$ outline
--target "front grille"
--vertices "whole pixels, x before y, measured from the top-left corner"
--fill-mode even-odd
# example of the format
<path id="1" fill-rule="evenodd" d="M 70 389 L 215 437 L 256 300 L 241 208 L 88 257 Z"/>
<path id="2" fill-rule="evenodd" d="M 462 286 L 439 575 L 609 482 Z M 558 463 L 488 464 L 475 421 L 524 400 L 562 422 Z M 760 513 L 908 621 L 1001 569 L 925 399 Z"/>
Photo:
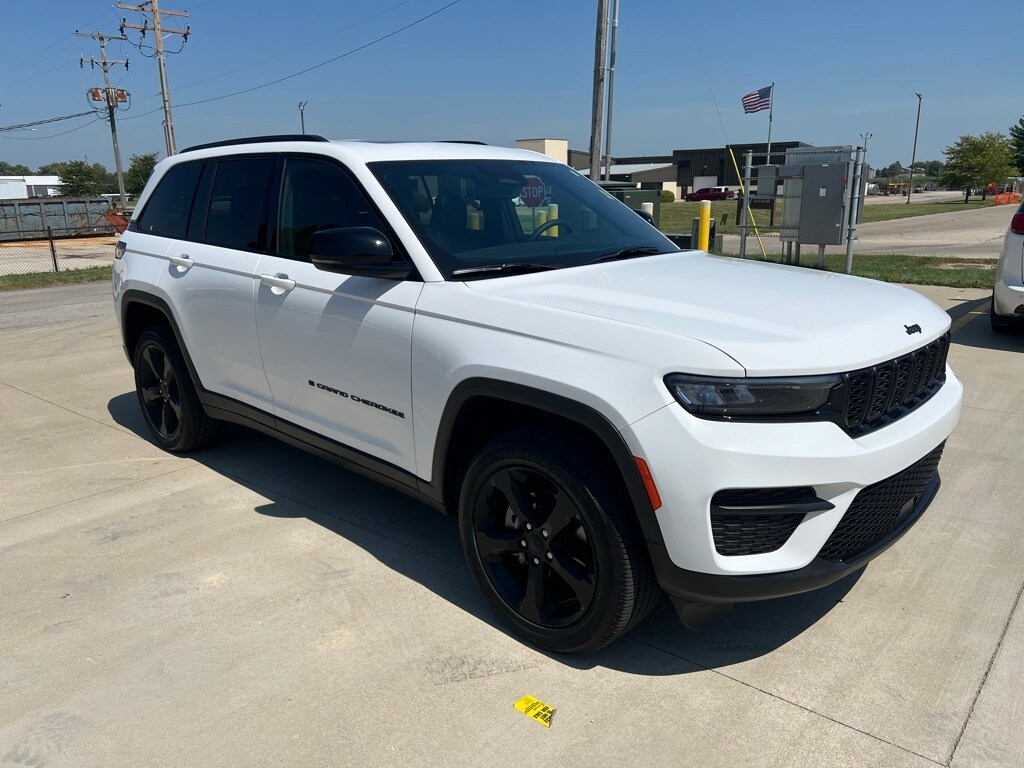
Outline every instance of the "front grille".
<path id="1" fill-rule="evenodd" d="M 774 551 L 782 547 L 806 516 L 804 512 L 783 512 L 768 514 L 747 514 L 740 511 L 743 507 L 758 508 L 802 503 L 818 500 L 811 487 L 791 488 L 730 489 L 717 492 L 712 499 L 711 524 L 716 550 L 719 554 L 730 556 L 760 554 Z M 718 509 L 724 507 L 729 510 Z"/>
<path id="2" fill-rule="evenodd" d="M 945 367 L 950 337 L 948 333 L 907 355 L 864 369 L 844 374 L 847 394 L 842 423 L 849 433 L 856 436 L 881 427 L 915 409 L 938 391 L 945 379 Z"/>
<path id="3" fill-rule="evenodd" d="M 944 442 L 927 455 L 908 468 L 859 492 L 840 522 L 819 553 L 819 557 L 830 562 L 842 562 L 856 557 L 880 543 L 901 526 L 907 515 L 913 512 L 935 475 L 944 448 Z"/>

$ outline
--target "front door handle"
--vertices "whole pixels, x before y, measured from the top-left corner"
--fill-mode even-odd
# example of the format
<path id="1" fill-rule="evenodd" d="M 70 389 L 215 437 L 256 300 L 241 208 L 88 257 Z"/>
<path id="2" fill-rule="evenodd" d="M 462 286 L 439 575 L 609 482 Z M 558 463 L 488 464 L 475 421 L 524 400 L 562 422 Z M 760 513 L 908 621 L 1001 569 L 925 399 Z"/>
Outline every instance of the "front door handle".
<path id="1" fill-rule="evenodd" d="M 262 284 L 270 287 L 273 293 L 280 295 L 295 288 L 296 282 L 283 273 L 279 273 L 275 275 L 260 274 L 260 279 Z"/>
<path id="2" fill-rule="evenodd" d="M 179 273 L 187 272 L 194 264 L 193 260 L 186 254 L 182 254 L 181 256 L 169 256 L 168 258 L 171 264 L 175 265 Z"/>

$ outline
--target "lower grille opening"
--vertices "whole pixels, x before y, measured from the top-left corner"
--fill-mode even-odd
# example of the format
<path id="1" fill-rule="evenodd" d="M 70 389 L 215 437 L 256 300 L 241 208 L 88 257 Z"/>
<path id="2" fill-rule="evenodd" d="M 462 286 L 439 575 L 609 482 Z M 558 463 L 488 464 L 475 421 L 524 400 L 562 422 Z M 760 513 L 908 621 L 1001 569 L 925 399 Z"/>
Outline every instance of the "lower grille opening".
<path id="1" fill-rule="evenodd" d="M 819 557 L 830 562 L 841 562 L 853 559 L 881 543 L 901 528 L 914 513 L 937 473 L 937 469 L 944 447 L 944 443 L 906 469 L 860 491 L 820 552 Z"/>
<path id="2" fill-rule="evenodd" d="M 729 489 L 717 492 L 711 501 L 711 525 L 716 550 L 719 554 L 731 556 L 769 553 L 781 548 L 804 519 L 807 512 L 832 506 L 817 498 L 813 488 L 807 487 L 780 488 Z"/>

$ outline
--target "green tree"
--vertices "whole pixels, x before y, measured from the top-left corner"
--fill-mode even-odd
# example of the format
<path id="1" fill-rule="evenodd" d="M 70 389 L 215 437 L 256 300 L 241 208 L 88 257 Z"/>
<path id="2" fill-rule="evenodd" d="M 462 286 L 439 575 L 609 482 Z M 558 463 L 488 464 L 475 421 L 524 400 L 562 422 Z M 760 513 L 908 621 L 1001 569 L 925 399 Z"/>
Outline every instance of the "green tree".
<path id="1" fill-rule="evenodd" d="M 30 175 L 31 171 L 28 167 L 22 164 L 11 164 L 4 161 L 0 161 L 0 176 L 15 176 Z"/>
<path id="2" fill-rule="evenodd" d="M 130 155 L 130 164 L 124 175 L 125 186 L 127 193 L 133 196 L 138 196 L 142 192 L 145 185 L 152 173 L 157 161 L 157 153 L 134 154 Z"/>
<path id="3" fill-rule="evenodd" d="M 1013 149 L 1015 163 L 1017 168 L 1018 174 L 1024 176 L 1024 116 L 1018 120 L 1018 124 L 1009 128 L 1009 139 Z"/>
<path id="4" fill-rule="evenodd" d="M 942 182 L 953 189 L 965 189 L 965 204 L 969 200 L 971 188 L 984 187 L 990 183 L 1000 183 L 1016 173 L 1012 145 L 1003 133 L 986 132 L 978 136 L 968 135 L 961 136 L 958 141 L 944 150 L 947 160 L 942 172 Z"/>
<path id="5" fill-rule="evenodd" d="M 56 175 L 60 177 L 62 183 L 61 194 L 65 196 L 93 196 L 112 191 L 117 186 L 113 176 L 102 164 L 96 163 L 90 165 L 81 160 L 72 160 L 64 162 L 50 163 L 39 168 L 39 174 Z"/>

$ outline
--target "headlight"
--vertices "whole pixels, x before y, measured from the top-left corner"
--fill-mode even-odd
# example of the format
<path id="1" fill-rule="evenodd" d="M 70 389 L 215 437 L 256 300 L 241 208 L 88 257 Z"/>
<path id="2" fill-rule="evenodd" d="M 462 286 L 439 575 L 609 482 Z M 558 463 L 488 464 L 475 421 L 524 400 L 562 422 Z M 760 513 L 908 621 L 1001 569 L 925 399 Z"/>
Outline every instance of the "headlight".
<path id="1" fill-rule="evenodd" d="M 830 375 L 782 378 L 730 378 L 697 376 L 685 374 L 671 374 L 665 377 L 666 384 L 679 403 L 690 413 L 705 418 L 753 417 L 810 414 L 826 405 L 834 388 L 842 381 L 840 375 Z"/>

